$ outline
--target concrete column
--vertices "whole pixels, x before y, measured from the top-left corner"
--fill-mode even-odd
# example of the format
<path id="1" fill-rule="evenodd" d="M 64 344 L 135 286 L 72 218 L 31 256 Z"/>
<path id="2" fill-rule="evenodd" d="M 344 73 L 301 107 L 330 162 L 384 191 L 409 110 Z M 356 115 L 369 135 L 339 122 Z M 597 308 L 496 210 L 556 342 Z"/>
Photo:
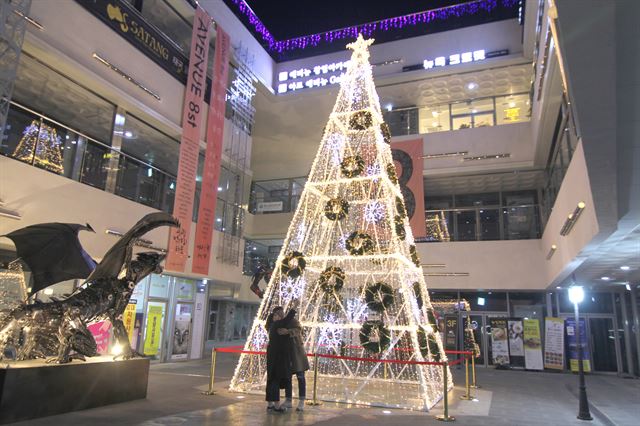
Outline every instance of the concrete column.
<path id="1" fill-rule="evenodd" d="M 635 375 L 635 368 L 633 359 L 632 354 L 632 346 L 631 339 L 632 327 L 628 317 L 626 303 L 626 292 L 620 292 L 620 307 L 622 311 L 622 318 L 624 334 L 625 348 L 625 354 L 627 361 L 627 372 L 631 375 Z"/>
<path id="2" fill-rule="evenodd" d="M 631 289 L 630 294 L 632 313 L 632 318 L 633 330 L 635 335 L 636 351 L 636 355 L 638 364 L 640 367 L 640 317 L 638 307 L 638 292 L 636 284 L 631 284 L 630 289 Z"/>
<path id="3" fill-rule="evenodd" d="M 109 162 L 107 168 L 107 176 L 106 180 L 105 191 L 111 193 L 116 193 L 117 179 L 119 167 L 119 160 L 120 156 L 119 151 L 121 150 L 125 128 L 126 112 L 122 107 L 118 106 L 114 115 L 113 130 L 111 142 L 112 151 L 110 153 Z"/>

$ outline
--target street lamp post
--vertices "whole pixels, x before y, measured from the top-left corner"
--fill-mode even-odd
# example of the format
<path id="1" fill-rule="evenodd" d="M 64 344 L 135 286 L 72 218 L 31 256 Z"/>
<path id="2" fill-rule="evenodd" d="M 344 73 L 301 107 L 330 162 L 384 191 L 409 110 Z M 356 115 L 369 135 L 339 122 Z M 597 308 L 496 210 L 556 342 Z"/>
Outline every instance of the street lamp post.
<path id="1" fill-rule="evenodd" d="M 587 397 L 583 363 L 583 348 L 582 348 L 579 318 L 579 304 L 584 298 L 584 289 L 580 286 L 573 286 L 568 289 L 569 300 L 574 304 L 576 335 L 576 342 L 578 355 L 579 387 L 579 412 L 577 418 L 581 420 L 592 420 L 593 418 L 590 414 L 588 401 Z"/>

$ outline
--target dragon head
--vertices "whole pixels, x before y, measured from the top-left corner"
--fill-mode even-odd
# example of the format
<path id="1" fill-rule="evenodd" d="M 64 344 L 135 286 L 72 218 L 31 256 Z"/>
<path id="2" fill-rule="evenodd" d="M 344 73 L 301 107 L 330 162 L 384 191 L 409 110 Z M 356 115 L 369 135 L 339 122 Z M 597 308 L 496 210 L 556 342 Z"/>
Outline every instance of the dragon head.
<path id="1" fill-rule="evenodd" d="M 129 269 L 127 273 L 129 280 L 137 283 L 151 273 L 161 274 L 163 270 L 160 265 L 166 256 L 167 255 L 156 252 L 143 252 L 137 254 L 135 260 L 131 261 Z"/>

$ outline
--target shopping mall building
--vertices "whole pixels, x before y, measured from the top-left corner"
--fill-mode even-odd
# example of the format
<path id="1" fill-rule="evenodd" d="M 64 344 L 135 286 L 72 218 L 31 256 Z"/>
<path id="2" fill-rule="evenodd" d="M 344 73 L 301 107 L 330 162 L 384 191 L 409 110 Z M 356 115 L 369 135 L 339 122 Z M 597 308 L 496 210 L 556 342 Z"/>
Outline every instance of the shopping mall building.
<path id="1" fill-rule="evenodd" d="M 245 0 L 201 0 L 199 4 L 215 22 L 209 43 L 207 97 L 218 81 L 211 68 L 220 29 L 230 36 L 230 52 L 225 101 L 222 150 L 213 235 L 207 274 L 194 272 L 195 235 L 205 166 L 207 122 L 200 126 L 199 157 L 187 263 L 179 273 L 166 268 L 163 275 L 151 275 L 137 286 L 133 299 L 136 314 L 132 340 L 137 349 L 165 362 L 205 357 L 212 345 L 246 339 L 261 300 L 250 289 L 253 274 L 276 263 L 337 95 L 351 53 L 344 49 L 361 30 L 376 39 L 370 50 L 375 83 L 397 157 L 413 160 L 405 182 L 413 198 L 415 242 L 432 300 L 467 300 L 471 310 L 459 313 L 459 319 L 469 316 L 481 349 L 480 364 L 493 365 L 489 320 L 498 317 L 538 318 L 543 332 L 545 317 L 572 318 L 574 307 L 566 295 L 569 285 L 583 285 L 587 294 L 580 308 L 584 315 L 593 370 L 639 376 L 640 372 L 640 138 L 637 3 L 630 1 L 511 0 L 435 1 L 431 12 L 409 8 L 400 17 L 380 11 L 336 18 L 332 27 L 307 25 L 312 14 L 317 24 L 335 15 L 329 7 L 280 9 L 274 3 Z M 0 234 L 42 222 L 89 223 L 96 233 L 80 232 L 85 251 L 98 260 L 136 221 L 150 211 L 174 212 L 184 125 L 182 120 L 196 1 L 190 0 L 13 0 L 2 9 L 9 23 L 0 35 L 11 48 L 1 53 Z M 146 234 L 139 250 L 168 250 L 169 230 L 163 227 Z M 39 300 L 64 295 L 83 280 L 64 282 L 38 294 Z M 5 265 L 17 257 L 11 240 L 0 238 L 0 259 Z M 149 316 L 161 323 L 160 340 L 150 344 Z M 188 348 L 177 348 L 175 336 L 186 323 Z"/>

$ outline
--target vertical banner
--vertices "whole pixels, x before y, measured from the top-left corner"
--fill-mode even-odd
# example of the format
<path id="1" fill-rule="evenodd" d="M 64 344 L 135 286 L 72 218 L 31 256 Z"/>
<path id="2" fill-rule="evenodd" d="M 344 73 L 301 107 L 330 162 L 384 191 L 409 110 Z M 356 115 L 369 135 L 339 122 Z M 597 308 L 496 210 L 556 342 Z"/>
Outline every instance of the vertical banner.
<path id="1" fill-rule="evenodd" d="M 561 318 L 545 317 L 545 339 L 544 362 L 544 368 L 563 370 L 564 368 L 564 320 Z"/>
<path id="2" fill-rule="evenodd" d="M 193 305 L 189 304 L 178 304 L 176 310 L 177 308 L 176 316 L 174 322 L 174 328 L 171 360 L 188 359 L 188 350 L 191 339 L 191 331 L 192 311 Z"/>
<path id="3" fill-rule="evenodd" d="M 569 354 L 570 368 L 572 372 L 578 372 L 578 351 L 575 318 L 566 318 L 566 328 L 568 348 Z M 580 340 L 583 352 L 582 354 L 583 366 L 584 372 L 591 372 L 590 359 L 590 351 L 588 343 L 588 338 L 586 334 L 586 323 L 584 318 L 580 318 L 579 324 L 580 328 Z"/>
<path id="4" fill-rule="evenodd" d="M 129 340 L 131 346 L 134 347 L 135 340 L 133 338 L 134 329 L 136 312 L 136 300 L 130 300 L 130 303 L 127 305 L 123 314 L 123 323 L 127 332 Z"/>
<path id="5" fill-rule="evenodd" d="M 511 318 L 507 320 L 508 330 L 508 335 L 510 359 L 510 365 L 513 367 L 525 367 L 524 335 L 524 331 L 522 319 L 516 318 Z"/>
<path id="6" fill-rule="evenodd" d="M 494 365 L 509 365 L 510 363 L 508 340 L 507 323 L 507 318 L 490 318 L 491 338 L 492 358 Z"/>
<path id="7" fill-rule="evenodd" d="M 204 115 L 203 101 L 205 92 L 207 59 L 209 47 L 209 31 L 211 19 L 202 8 L 197 7 L 194 19 L 187 82 L 183 108 L 182 123 L 183 132 L 181 140 L 176 188 L 173 213 L 180 223 L 180 228 L 171 228 L 168 245 L 168 253 L 165 266 L 165 270 L 184 272 L 188 255 L 190 231 L 192 219 L 199 151 L 200 128 L 202 119 Z"/>
<path id="8" fill-rule="evenodd" d="M 204 275 L 208 275 L 214 225 L 217 196 L 217 190 L 220 173 L 221 156 L 223 141 L 225 98 L 228 75 L 230 50 L 230 39 L 228 34 L 217 24 L 214 62 L 212 75 L 213 81 L 209 104 L 207 132 L 206 136 L 207 142 L 200 199 L 196 229 L 194 253 L 192 267 L 192 272 Z"/>
<path id="9" fill-rule="evenodd" d="M 525 368 L 533 370 L 543 370 L 542 346 L 539 323 L 538 319 L 523 319 L 524 331 L 524 341 L 525 363 Z"/>
<path id="10" fill-rule="evenodd" d="M 458 350 L 458 315 L 445 315 L 445 332 L 444 345 L 446 350 Z"/>
<path id="11" fill-rule="evenodd" d="M 425 237 L 426 233 L 424 203 L 423 160 L 423 138 L 411 140 L 392 142 L 392 153 L 397 172 L 399 182 L 404 199 L 410 223 L 414 237 Z"/>
<path id="12" fill-rule="evenodd" d="M 162 325 L 162 321 L 164 313 L 164 306 L 152 305 L 147 307 L 148 308 L 144 347 L 144 355 L 150 355 L 154 356 L 158 353 L 160 346 Z"/>

